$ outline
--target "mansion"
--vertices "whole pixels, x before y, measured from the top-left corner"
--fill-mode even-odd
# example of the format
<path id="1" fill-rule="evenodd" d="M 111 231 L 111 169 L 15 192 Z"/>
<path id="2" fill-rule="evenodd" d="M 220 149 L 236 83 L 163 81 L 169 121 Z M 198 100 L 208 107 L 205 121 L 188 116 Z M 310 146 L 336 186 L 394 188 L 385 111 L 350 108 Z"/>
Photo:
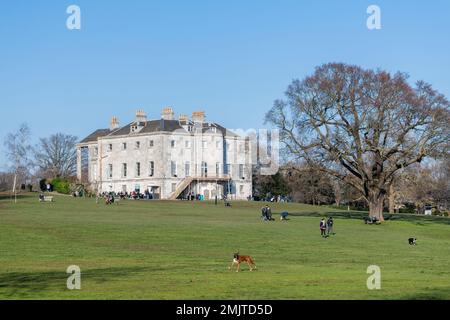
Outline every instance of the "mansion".
<path id="1" fill-rule="evenodd" d="M 225 195 L 232 199 L 246 199 L 252 195 L 252 174 L 251 145 L 248 138 L 238 135 L 215 123 L 205 121 L 205 112 L 194 112 L 191 118 L 182 114 L 176 120 L 172 108 L 163 108 L 160 119 L 148 120 L 144 111 L 137 111 L 134 121 L 121 127 L 117 118 L 113 116 L 109 128 L 96 130 L 77 145 L 77 176 L 79 181 L 98 193 L 107 192 L 148 192 L 156 199 L 164 199 L 173 200 L 186 197 L 191 194 L 202 195 L 206 200 Z"/>

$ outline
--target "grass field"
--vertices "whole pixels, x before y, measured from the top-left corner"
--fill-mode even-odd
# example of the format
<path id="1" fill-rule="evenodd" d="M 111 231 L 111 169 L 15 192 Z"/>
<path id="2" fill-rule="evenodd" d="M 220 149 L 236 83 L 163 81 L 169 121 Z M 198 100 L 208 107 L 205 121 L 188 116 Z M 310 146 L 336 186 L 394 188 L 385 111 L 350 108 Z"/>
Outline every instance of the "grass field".
<path id="1" fill-rule="evenodd" d="M 124 201 L 116 206 L 97 205 L 94 199 L 80 199 L 58 196 L 55 203 L 39 203 L 35 195 L 20 198 L 18 204 L 12 204 L 8 198 L 0 200 L 0 299 L 450 299 L 450 225 L 417 219 L 409 221 L 393 220 L 378 226 L 366 225 L 360 220 L 335 217 L 336 235 L 327 239 L 321 239 L 318 226 L 320 218 L 307 215 L 327 213 L 327 208 L 296 204 L 277 204 L 273 206 L 274 214 L 284 210 L 301 215 L 291 217 L 289 221 L 265 223 L 259 220 L 261 203 L 236 202 L 231 209 L 204 202 L 164 202 Z M 242 254 L 252 254 L 259 269 L 250 273 L 245 265 L 242 273 L 228 271 L 232 255 L 238 248 Z M 68 265 L 78 265 L 82 272 L 82 289 L 70 291 L 66 287 Z M 366 285 L 368 265 L 378 265 L 381 269 L 381 290 L 368 290 Z M 407 240 L 411 235 L 418 238 L 418 246 L 409 246 Z"/>

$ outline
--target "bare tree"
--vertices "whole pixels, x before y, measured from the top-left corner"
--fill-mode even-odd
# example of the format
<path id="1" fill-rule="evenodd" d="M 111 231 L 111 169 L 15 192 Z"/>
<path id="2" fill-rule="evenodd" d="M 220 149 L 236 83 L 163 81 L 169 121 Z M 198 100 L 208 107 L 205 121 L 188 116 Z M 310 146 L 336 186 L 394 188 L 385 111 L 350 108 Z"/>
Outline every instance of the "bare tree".
<path id="1" fill-rule="evenodd" d="M 41 138 L 37 149 L 35 153 L 35 162 L 41 172 L 52 177 L 70 177 L 76 174 L 76 159 L 77 161 L 76 147 L 77 137 L 60 133 L 56 133 L 47 138 Z"/>
<path id="2" fill-rule="evenodd" d="M 290 194 L 293 200 L 297 202 L 306 203 L 314 205 L 328 204 L 332 204 L 335 200 L 334 192 L 331 178 L 329 175 L 318 172 L 312 168 L 305 164 L 294 164 L 296 165 L 289 164 L 279 169 L 283 173 L 287 185 L 291 191 Z"/>
<path id="3" fill-rule="evenodd" d="M 395 183 L 395 198 L 394 200 L 397 204 L 414 203 L 417 212 L 422 212 L 425 204 L 434 204 L 439 209 L 448 209 L 450 202 L 450 182 L 448 178 L 450 171 L 450 160 L 446 159 L 434 162 L 423 165 L 416 165 L 407 169 Z"/>
<path id="4" fill-rule="evenodd" d="M 14 177 L 14 173 L 0 172 L 0 191 L 6 191 L 11 190 L 12 184 L 13 186 Z"/>
<path id="5" fill-rule="evenodd" d="M 23 123 L 19 127 L 18 131 L 7 134 L 4 143 L 6 150 L 6 156 L 9 162 L 10 170 L 14 174 L 13 185 L 12 188 L 15 196 L 17 185 L 26 183 L 28 178 L 30 175 L 30 170 L 31 166 L 30 155 L 33 147 L 30 144 L 31 132 L 27 124 Z"/>
<path id="6" fill-rule="evenodd" d="M 436 91 L 428 84 L 420 81 L 413 87 L 407 82 L 408 76 L 402 73 L 390 74 L 384 71 L 365 70 L 357 66 L 341 64 L 326 64 L 317 68 L 313 75 L 306 77 L 303 81 L 295 80 L 286 91 L 287 101 L 277 100 L 266 116 L 266 121 L 280 128 L 280 138 L 293 158 L 304 159 L 311 166 L 318 170 L 339 178 L 357 189 L 369 206 L 369 215 L 383 220 L 383 211 L 386 194 L 397 172 L 415 163 L 419 163 L 428 156 L 441 152 L 449 152 L 443 150 L 448 144 L 449 133 L 450 107 L 448 100 Z"/>

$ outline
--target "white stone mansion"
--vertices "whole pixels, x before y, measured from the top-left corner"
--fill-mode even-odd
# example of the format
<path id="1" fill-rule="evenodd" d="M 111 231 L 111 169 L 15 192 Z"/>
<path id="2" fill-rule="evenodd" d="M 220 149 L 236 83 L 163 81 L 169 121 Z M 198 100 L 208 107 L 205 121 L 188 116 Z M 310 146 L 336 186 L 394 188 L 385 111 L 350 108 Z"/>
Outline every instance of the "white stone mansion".
<path id="1" fill-rule="evenodd" d="M 225 194 L 233 199 L 245 199 L 252 194 L 252 180 L 251 145 L 247 138 L 235 134 L 216 123 L 206 122 L 204 112 L 193 112 L 192 118 L 182 115 L 176 121 L 172 108 L 164 108 L 160 119 L 148 121 L 144 111 L 138 111 L 133 122 L 121 127 L 116 117 L 112 118 L 110 128 L 96 130 L 77 145 L 77 172 L 78 180 L 97 192 L 130 192 L 135 191 L 143 193 L 147 190 L 157 199 L 177 199 L 193 193 L 203 195 L 205 199 L 213 199 L 217 195 L 219 199 Z"/>

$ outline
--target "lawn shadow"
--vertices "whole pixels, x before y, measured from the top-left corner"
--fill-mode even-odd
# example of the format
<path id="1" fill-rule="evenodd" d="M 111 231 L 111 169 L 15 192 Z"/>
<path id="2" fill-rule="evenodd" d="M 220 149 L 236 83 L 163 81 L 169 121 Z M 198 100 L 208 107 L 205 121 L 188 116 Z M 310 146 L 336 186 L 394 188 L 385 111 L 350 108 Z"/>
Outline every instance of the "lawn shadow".
<path id="1" fill-rule="evenodd" d="M 0 201 L 4 201 L 6 202 L 7 200 L 14 201 L 14 199 L 15 197 L 9 193 L 0 193 Z M 17 200 L 21 200 L 32 197 L 28 194 L 29 195 L 21 194 L 17 194 L 16 196 Z M 39 194 L 36 194 L 36 198 L 38 195 Z"/>
<path id="2" fill-rule="evenodd" d="M 60 292 L 68 289 L 66 286 L 69 274 L 59 271 L 49 271 L 45 272 L 19 272 L 5 273 L 0 275 L 0 297 L 13 298 L 38 298 L 38 293 L 46 291 Z M 93 281 L 97 283 L 101 283 L 127 277 L 141 272 L 150 271 L 160 271 L 164 268 L 142 267 L 129 267 L 127 268 L 110 268 L 81 270 L 81 281 Z"/>
<path id="3" fill-rule="evenodd" d="M 408 294 L 410 295 L 406 295 L 401 298 L 403 300 L 449 300 L 450 298 L 450 287 L 447 287 L 443 288 L 429 288 L 425 289 L 423 292 Z"/>
<path id="4" fill-rule="evenodd" d="M 405 221 L 413 223 L 417 225 L 423 226 L 429 223 L 434 223 L 445 224 L 450 225 L 450 218 L 446 217 L 432 216 L 419 215 L 411 214 L 392 214 L 384 213 L 383 216 L 386 221 Z M 341 211 L 328 211 L 324 212 L 297 212 L 289 213 L 290 216 L 317 217 L 330 217 L 344 219 L 364 220 L 364 218 L 368 216 L 368 212 L 350 211 L 351 212 Z"/>

